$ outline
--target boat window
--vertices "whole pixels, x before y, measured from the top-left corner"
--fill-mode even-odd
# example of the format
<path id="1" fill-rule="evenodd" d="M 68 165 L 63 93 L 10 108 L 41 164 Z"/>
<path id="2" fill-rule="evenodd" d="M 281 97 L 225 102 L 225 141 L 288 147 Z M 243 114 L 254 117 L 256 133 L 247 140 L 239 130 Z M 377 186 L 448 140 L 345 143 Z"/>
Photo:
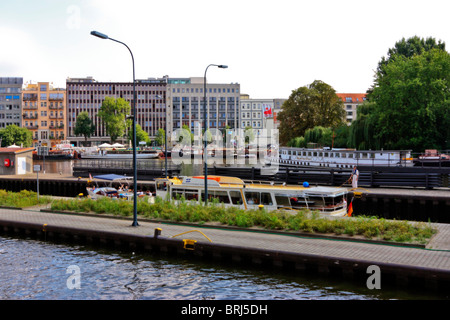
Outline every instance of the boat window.
<path id="1" fill-rule="evenodd" d="M 261 204 L 264 205 L 273 205 L 272 198 L 270 193 L 266 193 L 265 192 L 261 193 Z"/>
<path id="2" fill-rule="evenodd" d="M 329 157 L 329 155 L 327 151 L 324 155 L 324 157 Z"/>
<path id="3" fill-rule="evenodd" d="M 275 199 L 278 207 L 290 207 L 290 204 L 289 197 L 281 195 L 275 195 Z"/>
<path id="4" fill-rule="evenodd" d="M 335 157 L 338 158 L 340 157 L 340 154 L 339 153 L 335 153 Z"/>
<path id="5" fill-rule="evenodd" d="M 324 198 L 315 196 L 317 197 L 312 196 L 314 197 L 308 197 L 307 199 L 309 208 L 315 210 L 313 209 L 318 209 L 322 208 L 325 204 L 324 202 Z"/>
<path id="6" fill-rule="evenodd" d="M 156 181 L 156 186 L 157 190 L 164 191 L 168 190 L 167 189 L 167 182 L 165 181 L 158 181 L 157 183 Z"/>
<path id="7" fill-rule="evenodd" d="M 239 205 L 243 203 L 241 195 L 242 194 L 238 191 L 230 191 L 229 193 L 232 203 L 235 204 Z"/>
<path id="8" fill-rule="evenodd" d="M 191 200 L 194 201 L 198 201 L 198 191 L 196 190 L 186 190 L 185 195 L 186 200 L 191 201 Z"/>
<path id="9" fill-rule="evenodd" d="M 363 159 L 367 159 L 368 158 L 368 154 L 366 153 L 362 153 L 362 157 Z"/>
<path id="10" fill-rule="evenodd" d="M 227 191 L 209 190 L 208 191 L 208 201 L 212 201 L 215 199 L 217 199 L 219 203 L 224 203 L 229 204 L 230 202 Z M 205 197 L 205 194 L 203 190 L 202 195 L 202 199 L 206 198 Z"/>
<path id="11" fill-rule="evenodd" d="M 171 195 L 173 199 L 179 200 L 186 197 L 184 195 L 184 190 L 182 189 L 173 189 L 172 191 L 172 195 Z"/>
<path id="12" fill-rule="evenodd" d="M 353 153 L 349 153 L 348 156 L 348 158 L 353 158 Z"/>
<path id="13" fill-rule="evenodd" d="M 258 192 L 245 192 L 245 194 L 246 202 L 250 205 L 259 205 L 260 203 L 260 193 Z"/>

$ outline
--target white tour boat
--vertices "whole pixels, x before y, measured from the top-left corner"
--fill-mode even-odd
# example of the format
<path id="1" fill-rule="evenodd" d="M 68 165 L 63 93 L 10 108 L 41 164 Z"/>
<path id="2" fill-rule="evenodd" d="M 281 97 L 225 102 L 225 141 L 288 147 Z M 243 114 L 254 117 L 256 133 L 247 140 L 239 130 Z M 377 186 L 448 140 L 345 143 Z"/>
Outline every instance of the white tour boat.
<path id="1" fill-rule="evenodd" d="M 280 147 L 279 152 L 274 154 L 274 157 L 270 152 L 266 157 L 266 163 L 270 164 L 298 166 L 351 168 L 354 166 L 413 166 L 413 159 L 411 155 L 411 150 L 363 150 L 332 148 L 306 148 Z"/>
<path id="2" fill-rule="evenodd" d="M 263 208 L 269 211 L 286 209 L 291 210 L 299 210 L 304 209 L 317 210 L 319 213 L 330 216 L 345 216 L 347 213 L 347 203 L 346 198 L 348 192 L 346 188 L 338 187 L 326 187 L 322 186 L 314 187 L 279 184 L 268 182 L 248 182 L 235 177 L 219 176 L 212 176 L 208 175 L 207 181 L 208 191 L 208 201 L 216 201 L 226 206 L 236 206 L 243 209 L 254 209 Z M 200 202 L 205 198 L 204 185 L 204 176 L 195 176 L 193 177 L 167 178 L 159 178 L 155 179 L 156 196 L 166 199 L 171 198 L 174 202 L 182 198 L 188 201 Z"/>

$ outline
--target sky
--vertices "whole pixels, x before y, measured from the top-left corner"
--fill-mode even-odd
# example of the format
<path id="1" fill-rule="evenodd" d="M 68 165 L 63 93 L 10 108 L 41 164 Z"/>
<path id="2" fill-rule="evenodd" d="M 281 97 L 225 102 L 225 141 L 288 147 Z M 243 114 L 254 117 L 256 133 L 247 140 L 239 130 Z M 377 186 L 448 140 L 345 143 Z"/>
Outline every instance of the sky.
<path id="1" fill-rule="evenodd" d="M 446 43 L 448 52 L 450 45 L 450 0 L 379 0 L 375 1 L 361 0 L 275 0 L 145 0 L 0 0 L 0 77 L 23 77 L 25 83 L 52 82 L 54 87 L 65 88 L 66 78 L 92 76 L 96 81 L 131 82 L 133 78 L 131 55 L 125 46 L 109 40 L 102 40 L 89 34 L 93 29 L 127 44 L 134 56 L 136 79 L 163 77 L 203 77 L 208 64 L 226 64 L 228 69 L 209 68 L 207 74 L 208 83 L 240 83 L 241 91 L 255 99 L 288 98 L 293 90 L 319 80 L 326 82 L 339 93 L 363 93 L 372 86 L 377 64 L 398 41 L 415 36 L 423 38 L 433 37 Z"/>

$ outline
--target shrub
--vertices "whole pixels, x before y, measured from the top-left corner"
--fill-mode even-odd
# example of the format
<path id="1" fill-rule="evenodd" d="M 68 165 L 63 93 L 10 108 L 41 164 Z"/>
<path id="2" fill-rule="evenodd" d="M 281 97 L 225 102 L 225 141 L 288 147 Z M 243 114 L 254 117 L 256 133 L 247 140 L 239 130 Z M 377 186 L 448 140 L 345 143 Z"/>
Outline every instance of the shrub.
<path id="1" fill-rule="evenodd" d="M 303 211 L 293 212 L 281 210 L 268 212 L 264 210 L 244 210 L 237 207 L 226 207 L 222 204 L 213 201 L 206 207 L 202 203 L 186 201 L 182 199 L 178 205 L 157 197 L 153 203 L 149 203 L 144 199 L 138 199 L 138 214 L 146 217 L 171 221 L 201 223 L 213 221 L 228 225 L 246 228 L 256 226 L 272 230 L 283 229 L 315 233 L 325 233 L 346 234 L 351 236 L 360 235 L 370 239 L 375 238 L 391 241 L 412 242 L 424 243 L 433 236 L 436 231 L 428 224 L 423 223 L 414 225 L 404 221 L 389 221 L 373 217 L 359 216 L 355 218 L 331 219 L 323 218 L 316 212 Z M 125 216 L 132 216 L 133 203 L 127 200 L 103 198 L 96 200 L 86 198 L 69 200 L 59 199 L 52 202 L 52 209 L 82 212 L 108 213 Z M 4 190 L 0 190 L 0 201 L 9 196 Z M 32 192 L 29 197 L 34 197 Z"/>

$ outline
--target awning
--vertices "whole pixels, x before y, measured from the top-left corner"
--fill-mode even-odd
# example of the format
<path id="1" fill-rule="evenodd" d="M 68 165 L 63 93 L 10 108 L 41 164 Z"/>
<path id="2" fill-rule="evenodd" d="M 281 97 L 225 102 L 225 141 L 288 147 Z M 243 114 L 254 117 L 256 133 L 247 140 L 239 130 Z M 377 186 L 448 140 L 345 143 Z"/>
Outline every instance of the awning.
<path id="1" fill-rule="evenodd" d="M 125 176 L 114 174 L 105 174 L 103 175 L 97 175 L 93 177 L 96 179 L 109 180 L 111 181 L 116 180 L 125 179 L 129 180 L 134 178 L 129 176 Z"/>

